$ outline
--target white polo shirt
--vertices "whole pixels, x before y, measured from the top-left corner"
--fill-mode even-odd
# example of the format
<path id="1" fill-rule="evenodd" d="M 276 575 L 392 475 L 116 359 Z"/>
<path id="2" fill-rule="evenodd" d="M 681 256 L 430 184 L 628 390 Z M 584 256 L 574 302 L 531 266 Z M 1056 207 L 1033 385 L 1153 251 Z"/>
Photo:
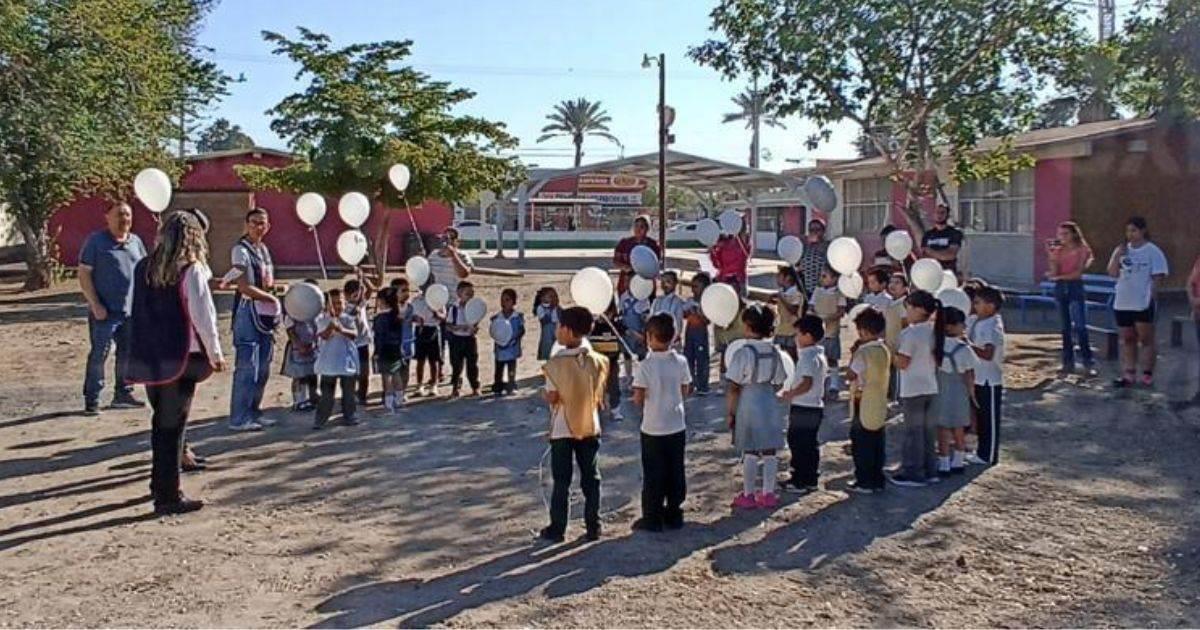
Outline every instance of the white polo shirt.
<path id="1" fill-rule="evenodd" d="M 658 436 L 674 434 L 686 429 L 684 405 L 682 386 L 691 384 L 692 380 L 685 358 L 673 350 L 666 351 L 651 351 L 637 366 L 633 380 L 633 387 L 645 389 L 646 393 L 641 431 L 647 435 Z"/>

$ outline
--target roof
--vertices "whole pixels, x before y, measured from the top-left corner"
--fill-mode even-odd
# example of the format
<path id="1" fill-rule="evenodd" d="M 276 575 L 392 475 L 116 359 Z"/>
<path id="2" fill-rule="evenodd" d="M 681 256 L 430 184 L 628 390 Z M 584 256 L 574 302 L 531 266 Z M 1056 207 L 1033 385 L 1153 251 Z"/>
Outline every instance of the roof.
<path id="1" fill-rule="evenodd" d="M 185 156 L 185 161 L 192 162 L 230 157 L 234 157 L 242 155 L 269 155 L 287 158 L 296 158 L 295 154 L 286 151 L 275 149 L 255 146 L 250 148 L 226 150 L 201 153 Z"/>
<path id="2" fill-rule="evenodd" d="M 787 175 L 733 164 L 668 149 L 665 156 L 667 177 L 669 184 L 698 190 L 713 191 L 717 190 L 758 191 L 793 188 L 802 185 L 802 181 Z M 530 173 L 529 193 L 532 197 L 550 180 L 593 173 L 626 174 L 656 180 L 658 173 L 658 152 L 640 155 L 567 169 L 537 169 Z"/>

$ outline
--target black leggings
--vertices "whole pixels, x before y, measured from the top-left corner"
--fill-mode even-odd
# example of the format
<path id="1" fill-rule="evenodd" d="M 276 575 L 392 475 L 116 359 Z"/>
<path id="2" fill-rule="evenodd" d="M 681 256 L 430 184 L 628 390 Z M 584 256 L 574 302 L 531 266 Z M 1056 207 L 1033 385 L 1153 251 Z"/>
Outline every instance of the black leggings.
<path id="1" fill-rule="evenodd" d="M 172 382 L 159 385 L 146 385 L 146 394 L 152 410 L 151 423 L 151 446 L 152 452 L 151 491 L 156 505 L 174 503 L 181 500 L 180 481 L 180 464 L 184 447 L 184 436 L 197 383 L 208 375 L 208 360 L 202 353 L 189 354 L 182 376 Z"/>

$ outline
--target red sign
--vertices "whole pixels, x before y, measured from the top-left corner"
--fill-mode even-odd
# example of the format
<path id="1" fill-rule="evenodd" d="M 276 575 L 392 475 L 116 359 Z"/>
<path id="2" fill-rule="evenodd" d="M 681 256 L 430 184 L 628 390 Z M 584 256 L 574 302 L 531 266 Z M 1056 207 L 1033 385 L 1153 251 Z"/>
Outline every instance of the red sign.
<path id="1" fill-rule="evenodd" d="M 598 190 L 643 190 L 647 184 L 645 179 L 630 175 L 622 174 L 585 174 L 579 176 L 579 189 Z"/>

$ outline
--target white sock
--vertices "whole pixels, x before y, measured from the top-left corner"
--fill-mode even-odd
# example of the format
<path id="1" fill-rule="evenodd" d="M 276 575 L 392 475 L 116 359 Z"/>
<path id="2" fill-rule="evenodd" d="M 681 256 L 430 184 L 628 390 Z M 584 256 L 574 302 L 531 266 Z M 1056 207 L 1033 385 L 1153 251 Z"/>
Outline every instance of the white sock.
<path id="1" fill-rule="evenodd" d="M 775 494 L 776 478 L 778 467 L 778 458 L 772 454 L 763 458 L 763 483 L 762 485 L 764 494 Z"/>
<path id="2" fill-rule="evenodd" d="M 753 496 L 755 484 L 758 472 L 759 460 L 757 455 L 745 454 L 743 460 L 743 493 L 747 496 Z"/>
<path id="3" fill-rule="evenodd" d="M 966 453 L 965 451 L 957 451 L 957 450 L 952 453 L 950 467 L 953 469 L 962 468 L 964 465 L 964 460 Z"/>
<path id="4" fill-rule="evenodd" d="M 950 467 L 950 456 L 938 456 L 938 472 L 944 472 L 949 471 Z"/>

